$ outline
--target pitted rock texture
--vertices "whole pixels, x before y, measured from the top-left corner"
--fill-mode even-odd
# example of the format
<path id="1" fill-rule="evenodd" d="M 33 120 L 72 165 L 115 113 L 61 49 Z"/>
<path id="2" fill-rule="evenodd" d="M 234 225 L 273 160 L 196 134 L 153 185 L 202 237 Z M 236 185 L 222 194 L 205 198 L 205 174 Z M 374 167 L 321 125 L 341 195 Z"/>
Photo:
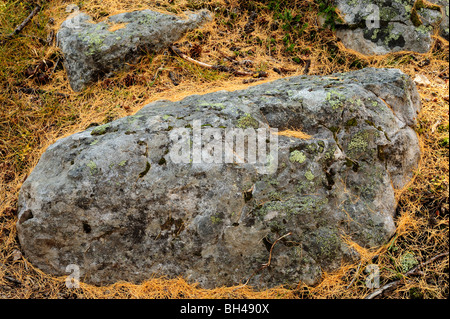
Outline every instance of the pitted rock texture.
<path id="1" fill-rule="evenodd" d="M 116 71 L 122 69 L 128 64 L 136 62 L 138 58 L 145 54 L 152 53 L 158 53 L 169 45 L 178 40 L 188 31 L 196 28 L 212 19 L 211 14 L 206 10 L 190 14 L 186 20 L 176 16 L 147 10 L 142 10 L 118 14 L 111 16 L 104 22 L 94 23 L 89 15 L 80 12 L 76 12 L 69 16 L 62 24 L 57 34 L 57 42 L 64 55 L 64 65 L 73 91 L 80 91 L 90 83 L 106 76 L 110 76 Z"/>
<path id="2" fill-rule="evenodd" d="M 428 52 L 431 48 L 433 31 L 437 29 L 439 34 L 448 40 L 449 34 L 449 2 L 444 0 L 336 0 L 334 2 L 343 19 L 343 23 L 337 26 L 336 34 L 346 47 L 367 55 L 380 55 L 400 51 L 412 51 L 420 53 Z"/>
<path id="3" fill-rule="evenodd" d="M 181 276 L 206 288 L 243 283 L 250 278 L 249 284 L 259 287 L 272 287 L 279 284 L 318 283 L 323 272 L 336 269 L 344 262 L 358 260 L 358 254 L 348 244 L 347 239 L 367 248 L 386 243 L 395 232 L 394 216 L 396 207 L 394 188 L 401 188 L 409 181 L 420 159 L 419 139 L 413 129 L 420 106 L 420 99 L 414 84 L 408 76 L 396 69 L 369 69 L 348 73 L 340 73 L 329 76 L 299 76 L 282 79 L 232 92 L 223 91 L 202 95 L 194 95 L 177 102 L 161 101 L 151 103 L 135 114 L 61 139 L 48 148 L 21 188 L 19 198 L 18 236 L 26 258 L 46 273 L 64 276 L 67 265 L 78 264 L 82 281 L 102 285 L 124 280 L 138 283 L 154 275 Z M 302 139 L 271 133 L 257 140 L 267 145 L 266 171 L 259 170 L 249 161 L 221 162 L 193 161 L 194 153 L 183 164 L 173 160 L 180 144 L 193 149 L 198 137 L 195 130 L 201 127 L 203 146 L 208 147 L 213 128 L 221 133 L 214 140 L 222 142 L 227 132 L 240 129 L 247 134 L 270 127 L 280 132 L 289 129 L 299 130 L 310 135 L 311 139 Z M 258 272 L 261 265 L 268 262 L 272 247 L 270 266 Z M 205 148 L 206 155 L 215 148 Z"/>

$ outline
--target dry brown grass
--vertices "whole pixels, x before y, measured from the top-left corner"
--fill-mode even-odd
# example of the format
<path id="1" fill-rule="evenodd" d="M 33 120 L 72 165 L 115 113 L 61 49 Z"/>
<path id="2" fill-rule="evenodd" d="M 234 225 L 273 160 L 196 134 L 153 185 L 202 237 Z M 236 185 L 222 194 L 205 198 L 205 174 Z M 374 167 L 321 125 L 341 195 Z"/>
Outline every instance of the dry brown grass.
<path id="1" fill-rule="evenodd" d="M 259 291 L 249 286 L 223 287 L 207 290 L 186 282 L 183 278 L 151 278 L 140 285 L 120 282 L 106 287 L 95 287 L 82 283 L 79 289 L 67 289 L 63 278 L 54 278 L 43 273 L 34 267 L 21 255 L 16 233 L 18 191 L 47 146 L 64 136 L 83 130 L 94 123 L 100 124 L 134 113 L 147 103 L 159 99 L 178 100 L 191 94 L 202 94 L 219 90 L 234 90 L 248 87 L 243 78 L 193 65 L 175 56 L 168 50 L 158 55 L 145 55 L 139 63 L 109 79 L 101 80 L 79 94 L 70 90 L 64 70 L 57 66 L 53 72 L 48 83 L 37 83 L 35 78 L 24 74 L 29 66 L 35 67 L 40 61 L 58 62 L 59 52 L 55 45 L 45 45 L 38 38 L 45 39 L 51 29 L 55 30 L 68 15 L 64 10 L 68 2 L 58 0 L 43 4 L 43 9 L 23 31 L 23 36 L 0 44 L 0 209 L 0 298 L 363 298 L 373 291 L 365 286 L 367 264 L 377 264 L 380 270 L 381 285 L 400 279 L 402 284 L 385 294 L 383 298 L 448 298 L 448 257 L 439 259 L 425 267 L 420 275 L 403 278 L 402 257 L 411 252 L 419 263 L 448 250 L 448 199 L 449 195 L 448 152 L 449 117 L 448 104 L 448 42 L 436 35 L 434 46 L 429 54 L 402 52 L 375 57 L 368 57 L 345 49 L 329 30 L 320 28 L 317 22 L 317 7 L 313 0 L 279 1 L 295 13 L 302 13 L 301 23 L 309 23 L 303 33 L 294 37 L 281 27 L 273 31 L 270 27 L 274 21 L 274 13 L 263 6 L 272 1 L 204 0 L 157 1 L 131 0 L 85 0 L 82 10 L 100 20 L 111 14 L 138 9 L 149 8 L 163 12 L 181 13 L 185 10 L 205 7 L 216 10 L 216 20 L 201 30 L 190 32 L 178 43 L 181 50 L 188 54 L 191 47 L 186 43 L 199 45 L 202 49 L 199 60 L 206 63 L 231 65 L 224 55 L 240 61 L 248 59 L 253 62 L 250 69 L 269 72 L 269 77 L 252 85 L 286 76 L 303 74 L 307 59 L 311 61 L 308 73 L 322 75 L 353 70 L 365 67 L 398 68 L 413 78 L 418 74 L 424 75 L 432 82 L 429 87 L 418 86 L 423 102 L 417 130 L 421 140 L 423 157 L 414 180 L 395 194 L 399 200 L 396 235 L 385 246 L 367 249 L 350 242 L 362 256 L 360 263 L 343 265 L 337 272 L 323 274 L 323 280 L 316 286 L 310 287 L 298 282 L 295 289 L 279 287 L 263 291 Z M 23 1 L 0 2 L 0 33 L 7 34 L 28 15 L 32 8 Z M 242 33 L 252 9 L 260 9 L 252 34 Z M 48 93 L 28 94 L 19 90 L 26 87 L 43 89 Z M 181 81 L 176 87 L 168 77 L 169 71 L 176 73 Z M 291 50 L 287 50 L 286 33 L 291 37 Z M 49 16 L 55 19 L 54 26 L 47 23 Z M 275 72 L 274 67 L 285 71 L 282 75 Z M 56 95 L 62 92 L 66 97 Z"/>

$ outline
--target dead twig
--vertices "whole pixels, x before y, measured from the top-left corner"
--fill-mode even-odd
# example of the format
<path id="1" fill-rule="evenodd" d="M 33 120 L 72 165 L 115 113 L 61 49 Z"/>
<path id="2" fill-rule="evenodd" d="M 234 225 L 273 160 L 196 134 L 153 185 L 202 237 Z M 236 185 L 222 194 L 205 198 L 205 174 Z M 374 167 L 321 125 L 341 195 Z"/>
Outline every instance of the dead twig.
<path id="1" fill-rule="evenodd" d="M 407 277 L 413 275 L 421 274 L 421 268 L 435 261 L 435 260 L 449 255 L 449 252 L 446 252 L 439 254 L 424 262 L 415 267 L 404 274 L 404 277 Z M 372 299 L 380 295 L 385 291 L 391 288 L 399 286 L 402 283 L 402 279 L 389 283 L 378 289 L 365 298 L 366 299 Z"/>
<path id="2" fill-rule="evenodd" d="M 27 94 L 33 94 L 33 95 L 49 93 L 49 94 L 53 94 L 60 97 L 67 98 L 70 96 L 68 95 L 63 93 L 57 92 L 51 92 L 40 89 L 38 89 L 27 87 L 22 87 L 18 89 L 21 92 Z"/>
<path id="3" fill-rule="evenodd" d="M 183 53 L 177 48 L 175 46 L 171 46 L 172 51 L 183 59 L 187 61 L 195 64 L 202 67 L 215 70 L 227 72 L 240 76 L 266 77 L 269 75 L 265 72 L 252 72 L 236 70 L 236 69 L 228 67 L 221 65 L 212 65 L 199 61 L 196 60 L 188 56 Z"/>
<path id="4" fill-rule="evenodd" d="M 15 284 L 20 285 L 22 284 L 22 282 L 18 280 L 13 277 L 9 276 L 4 276 L 4 278 L 11 282 Z"/>
<path id="5" fill-rule="evenodd" d="M 24 27 L 28 24 L 35 15 L 40 11 L 41 8 L 38 4 L 33 10 L 22 23 L 18 25 L 15 29 L 8 37 L 9 38 L 20 33 Z"/>
<path id="6" fill-rule="evenodd" d="M 257 77 L 259 78 L 244 79 L 242 83 L 245 84 L 253 83 L 264 79 L 263 77 Z"/>
<path id="7" fill-rule="evenodd" d="M 277 242 L 286 237 L 292 234 L 291 232 L 288 233 L 280 237 L 272 244 L 269 254 L 269 259 L 267 263 L 262 265 L 265 268 L 270 266 L 272 255 L 272 251 Z"/>
<path id="8" fill-rule="evenodd" d="M 58 58 L 55 63 L 55 64 L 51 72 L 50 71 L 50 75 L 51 77 L 54 73 L 56 69 L 61 58 L 59 56 Z"/>
<path id="9" fill-rule="evenodd" d="M 346 289 L 350 289 L 348 288 L 353 284 L 356 279 L 357 275 L 358 277 L 359 270 L 361 266 L 362 262 L 360 262 L 355 273 L 355 275 L 352 280 L 346 288 Z"/>

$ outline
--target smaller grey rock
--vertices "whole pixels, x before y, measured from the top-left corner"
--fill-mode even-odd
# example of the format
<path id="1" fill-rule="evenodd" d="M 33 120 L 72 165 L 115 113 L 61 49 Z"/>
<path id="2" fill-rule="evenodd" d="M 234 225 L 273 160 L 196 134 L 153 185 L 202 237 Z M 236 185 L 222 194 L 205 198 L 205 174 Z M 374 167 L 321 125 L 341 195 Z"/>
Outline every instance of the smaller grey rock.
<path id="1" fill-rule="evenodd" d="M 381 55 L 393 52 L 404 51 L 411 51 L 421 53 L 425 53 L 430 50 L 433 42 L 432 35 L 436 27 L 442 36 L 448 38 L 448 0 L 430 0 L 428 5 L 422 7 L 413 0 L 335 0 L 334 2 L 344 21 L 337 26 L 336 35 L 346 47 L 367 55 Z"/>
<path id="2" fill-rule="evenodd" d="M 196 13 L 192 13 L 185 19 L 172 15 L 146 10 L 138 11 L 123 13 L 111 16 L 105 22 L 94 23 L 89 15 L 79 12 L 72 13 L 62 24 L 57 34 L 57 43 L 65 56 L 64 65 L 73 91 L 80 91 L 88 84 L 106 76 L 111 76 L 114 72 L 123 68 L 128 64 L 136 62 L 139 57 L 146 53 L 157 53 L 179 39 L 188 31 L 196 28 L 212 18 L 208 10 L 203 10 Z"/>
<path id="3" fill-rule="evenodd" d="M 75 4 L 71 4 L 67 5 L 67 6 L 65 10 L 66 13 L 78 12 L 79 11 L 79 7 Z"/>

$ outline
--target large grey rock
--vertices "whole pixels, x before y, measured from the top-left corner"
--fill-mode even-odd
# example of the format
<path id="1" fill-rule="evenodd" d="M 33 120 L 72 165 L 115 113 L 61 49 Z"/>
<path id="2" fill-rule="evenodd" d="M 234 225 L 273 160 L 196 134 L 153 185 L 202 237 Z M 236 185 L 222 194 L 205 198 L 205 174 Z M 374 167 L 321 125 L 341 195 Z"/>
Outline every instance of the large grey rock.
<path id="1" fill-rule="evenodd" d="M 26 258 L 45 272 L 64 276 L 67 265 L 78 264 L 82 281 L 102 285 L 121 280 L 139 282 L 153 275 L 182 276 L 205 287 L 239 284 L 251 277 L 250 284 L 262 287 L 296 283 L 300 280 L 312 285 L 320 279 L 322 272 L 338 268 L 343 262 L 357 260 L 358 254 L 345 242 L 344 237 L 368 248 L 385 243 L 395 232 L 394 215 L 396 207 L 394 188 L 401 188 L 409 181 L 420 158 L 418 139 L 413 129 L 420 106 L 420 98 L 411 79 L 397 69 L 366 69 L 356 72 L 329 76 L 291 77 L 233 92 L 222 91 L 203 95 L 194 95 L 177 102 L 159 101 L 150 104 L 134 115 L 60 139 L 48 148 L 21 188 L 19 199 L 18 236 Z M 208 160 L 208 148 L 238 128 L 245 129 L 248 135 L 257 127 L 261 132 L 269 127 L 280 130 L 299 129 L 313 137 L 307 140 L 270 133 L 257 140 L 267 146 L 266 152 L 253 164 L 236 158 L 231 163 Z M 181 164 L 177 156 L 198 145 L 198 127 L 203 130 L 203 156 L 200 162 L 193 151 Z M 261 265 L 268 262 L 271 246 L 283 236 L 273 247 L 270 266 L 257 272 Z M 243 143 L 251 150 L 251 138 Z M 219 134 L 211 140 L 214 127 Z"/>
<path id="2" fill-rule="evenodd" d="M 338 26 L 336 33 L 346 47 L 367 55 L 378 55 L 405 50 L 421 53 L 428 52 L 431 48 L 434 29 L 438 29 L 440 34 L 448 39 L 449 33 L 448 15 L 449 11 L 448 0 L 430 0 L 426 2 L 411 0 L 335 0 L 334 2 L 344 20 L 343 24 Z M 438 6 L 432 6 L 428 4 L 437 4 Z"/>
<path id="3" fill-rule="evenodd" d="M 65 57 L 64 63 L 72 90 L 81 91 L 86 85 L 103 77 L 111 75 L 114 71 L 124 68 L 125 64 L 133 63 L 142 55 L 148 53 L 157 53 L 179 39 L 188 31 L 198 27 L 212 18 L 210 13 L 206 10 L 190 14 L 186 20 L 173 15 L 159 13 L 149 10 L 143 10 L 118 14 L 111 16 L 104 22 L 94 23 L 89 15 L 77 11 L 66 19 L 62 24 L 57 34 L 57 42 Z"/>

